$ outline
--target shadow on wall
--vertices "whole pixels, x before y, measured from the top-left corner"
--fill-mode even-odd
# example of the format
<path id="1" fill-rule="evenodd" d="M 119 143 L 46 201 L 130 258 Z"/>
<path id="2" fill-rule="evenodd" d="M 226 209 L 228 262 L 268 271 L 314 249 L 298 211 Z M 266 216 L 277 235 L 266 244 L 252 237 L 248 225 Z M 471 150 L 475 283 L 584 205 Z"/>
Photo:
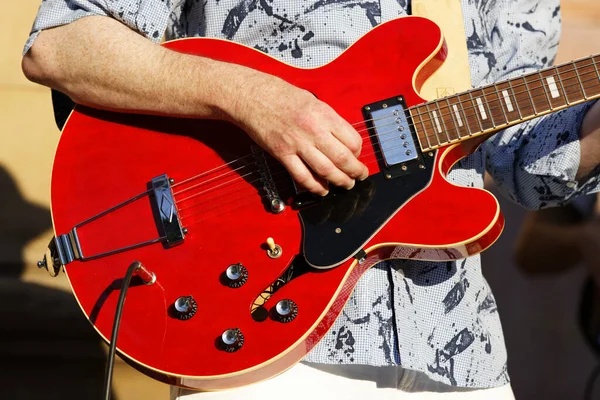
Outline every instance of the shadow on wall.
<path id="1" fill-rule="evenodd" d="M 19 281 L 25 266 L 22 253 L 26 243 L 51 228 L 51 219 L 49 210 L 29 202 L 22 197 L 14 180 L 6 170 L 0 166 L 0 399 L 22 400 L 39 399 L 50 400 L 101 399 L 105 360 L 105 355 L 101 347 L 99 338 L 80 310 L 72 294 L 62 291 Z"/>
<path id="2" fill-rule="evenodd" d="M 19 278 L 23 270 L 22 252 L 27 243 L 51 227 L 51 219 L 49 210 L 26 201 L 19 192 L 16 183 L 6 170 L 0 165 L 0 278 Z"/>

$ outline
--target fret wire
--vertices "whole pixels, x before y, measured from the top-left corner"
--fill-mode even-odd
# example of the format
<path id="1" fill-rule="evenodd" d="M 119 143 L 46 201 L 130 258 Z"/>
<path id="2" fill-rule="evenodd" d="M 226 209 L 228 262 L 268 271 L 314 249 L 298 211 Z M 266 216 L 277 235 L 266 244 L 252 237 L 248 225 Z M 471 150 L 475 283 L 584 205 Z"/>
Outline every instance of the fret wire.
<path id="1" fill-rule="evenodd" d="M 575 62 L 570 63 L 573 65 L 575 73 L 581 87 L 582 93 L 584 97 L 585 100 L 587 100 L 587 96 L 585 92 L 585 89 L 579 75 L 578 68 L 578 67 Z"/>
<path id="2" fill-rule="evenodd" d="M 481 90 L 482 96 L 485 101 L 485 107 L 486 105 L 488 109 L 489 117 L 492 123 L 492 128 L 495 129 L 496 127 L 496 126 L 493 115 L 490 108 L 489 102 L 485 93 L 484 89 L 482 88 Z"/>
<path id="3" fill-rule="evenodd" d="M 577 76 L 575 75 L 569 76 L 567 75 L 565 79 L 567 83 L 565 93 L 566 91 L 567 98 L 569 95 L 568 90 L 571 89 L 575 92 L 577 91 L 577 86 L 581 87 L 580 86 L 580 85 L 577 81 Z M 571 96 L 575 96 L 575 100 L 573 101 L 569 101 L 569 105 L 570 104 L 578 102 L 581 96 L 577 93 L 571 93 Z M 571 69 L 567 71 L 563 71 L 563 74 L 572 73 L 574 72 L 574 69 Z M 570 65 L 565 64 L 565 65 L 560 66 L 562 67 L 569 68 Z M 570 80 L 575 81 L 575 83 L 569 83 Z"/>
<path id="4" fill-rule="evenodd" d="M 457 137 L 457 139 L 452 139 L 455 140 L 459 140 L 461 137 L 459 129 L 458 121 L 457 121 L 452 109 L 451 110 L 451 105 L 447 96 L 445 99 L 450 116 L 453 123 L 456 129 L 455 130 Z"/>
<path id="5" fill-rule="evenodd" d="M 523 94 L 527 93 L 526 91 L 518 92 L 514 92 L 514 88 L 511 83 L 511 80 L 508 80 L 509 81 L 499 82 L 508 84 L 515 94 Z M 471 90 L 473 92 L 484 89 L 492 88 L 493 85 L 488 85 L 490 86 L 485 86 L 481 88 Z M 526 86 L 532 83 L 527 83 L 527 85 L 523 83 L 518 86 Z M 533 83 L 538 82 L 541 80 L 537 79 L 532 82 Z M 536 98 L 540 96 L 541 96 L 541 94 L 539 95 L 538 95 L 531 96 Z M 574 68 L 571 70 L 567 72 L 575 72 Z M 591 66 L 594 64 L 589 64 L 585 66 L 587 67 Z M 546 72 L 550 70 L 548 69 L 545 70 L 540 72 Z M 468 94 L 467 92 L 463 92 L 465 93 L 461 93 L 461 95 Z M 533 77 L 534 74 L 530 74 L 532 75 L 527 75 Z M 514 77 L 513 81 L 519 78 L 515 78 Z M 563 87 L 562 83 L 562 79 L 561 82 L 561 87 Z M 584 83 L 590 81 L 584 81 L 586 82 L 581 81 Z M 557 71 L 557 72 L 559 76 L 558 69 Z M 572 85 L 570 86 L 574 86 L 576 85 Z M 531 101 L 530 99 L 530 103 L 531 105 Z M 429 103 L 433 103 L 433 100 L 432 102 Z M 568 78 L 571 79 L 573 78 Z"/>
<path id="6" fill-rule="evenodd" d="M 545 94 L 548 101 L 550 110 L 552 111 L 554 107 L 553 108 L 552 102 L 549 95 L 548 94 L 546 87 L 544 84 L 544 79 L 541 73 L 541 72 L 538 71 L 538 75 L 540 78 L 541 85 L 543 89 Z"/>
<path id="7" fill-rule="evenodd" d="M 430 142 L 429 137 L 430 136 L 427 132 L 425 125 L 423 121 L 423 117 L 421 111 L 418 110 L 418 107 L 417 110 L 419 114 L 418 116 L 422 126 L 423 126 L 424 134 L 428 144 L 428 147 L 432 147 Z"/>
<path id="8" fill-rule="evenodd" d="M 559 71 L 557 67 L 554 67 L 554 71 L 556 72 L 558 80 L 558 86 L 559 84 L 561 91 L 562 89 L 562 95 L 559 90 L 559 93 L 564 100 L 565 101 L 565 105 L 569 106 L 569 103 L 565 86 Z M 559 88 L 557 86 L 557 91 Z"/>
<path id="9" fill-rule="evenodd" d="M 425 105 L 427 112 L 427 116 L 431 125 L 434 135 L 434 139 L 438 142 L 433 144 L 435 145 L 440 145 L 440 140 L 438 134 L 435 120 L 433 115 L 429 107 L 431 103 L 429 102 L 425 104 Z"/>
<path id="10" fill-rule="evenodd" d="M 426 132 L 424 124 L 423 124 L 421 116 L 420 116 L 418 111 L 418 107 L 415 107 L 416 114 L 412 114 L 414 113 L 409 109 L 410 114 L 413 122 L 413 127 L 416 129 L 417 124 L 420 123 L 423 128 L 423 139 L 427 139 L 427 132 Z M 416 120 L 417 116 L 419 119 L 418 123 Z M 417 132 L 417 137 L 419 137 L 418 130 Z"/>
<path id="11" fill-rule="evenodd" d="M 468 92 L 473 108 L 474 114 L 480 127 L 481 131 L 484 131 L 484 129 L 479 117 L 477 114 L 477 109 L 474 100 L 473 101 L 472 91 L 470 91 Z"/>
<path id="12" fill-rule="evenodd" d="M 555 66 L 554 69 L 556 71 L 559 81 L 560 84 L 563 90 L 563 92 L 566 102 L 567 107 L 570 103 L 568 97 L 568 95 L 565 89 L 564 84 L 561 77 L 560 72 L 557 66 Z"/>
<path id="13" fill-rule="evenodd" d="M 432 103 L 427 103 L 426 106 L 432 127 L 435 137 L 437 141 L 437 145 L 439 145 L 442 143 L 438 135 L 437 129 L 439 124 L 439 120 L 434 119 L 434 114 L 431 113 L 433 112 L 429 109 L 429 105 Z"/>
<path id="14" fill-rule="evenodd" d="M 503 105 L 502 104 L 502 99 L 500 98 L 500 94 L 498 91 L 497 83 L 496 85 L 494 82 L 493 86 L 496 94 L 496 96 L 500 105 L 500 107 L 504 116 L 505 122 L 505 124 L 508 124 L 509 120 Z"/>
<path id="15" fill-rule="evenodd" d="M 589 71 L 591 72 L 586 72 L 585 75 L 589 74 L 593 74 L 593 72 Z M 511 120 L 511 122 L 515 123 L 517 121 L 515 120 Z M 482 132 L 477 132 L 474 134 L 478 135 Z M 542 96 L 542 94 L 538 94 L 540 95 L 536 95 L 536 97 Z M 584 82 L 588 82 L 591 80 L 587 80 Z M 577 84 L 574 84 L 570 86 L 574 86 Z M 595 95 L 592 97 L 596 97 L 596 95 Z M 506 83 L 508 82 L 504 82 L 502 83 Z M 519 93 L 523 93 L 525 92 L 521 92 Z M 587 66 L 591 66 L 591 63 L 590 65 Z M 570 79 L 572 79 L 571 77 Z M 594 79 L 596 79 L 595 77 Z M 582 98 L 581 100 L 583 100 Z M 579 100 L 578 102 L 580 102 Z M 544 113 L 546 113 L 545 111 Z M 599 95 L 600 97 L 600 94 Z M 462 104 L 461 105 L 462 107 Z"/>
<path id="16" fill-rule="evenodd" d="M 530 89 L 526 79 L 525 77 L 522 77 L 523 81 L 524 81 L 525 85 L 526 92 L 525 93 L 527 96 L 531 104 L 535 115 L 537 116 L 538 114 L 537 110 L 534 103 L 533 99 L 531 95 L 531 89 Z"/>
<path id="17" fill-rule="evenodd" d="M 466 115 L 466 113 L 464 107 L 462 103 L 463 103 L 460 97 L 460 95 L 457 95 L 456 97 L 460 106 L 461 110 L 462 110 L 465 121 L 465 123 L 469 132 L 469 136 L 472 136 L 472 130 L 471 130 L 469 121 Z"/>
<path id="18" fill-rule="evenodd" d="M 413 128 L 420 146 L 421 144 L 421 138 L 418 131 L 411 108 L 409 108 L 407 109 L 410 119 L 409 117 L 408 123 L 409 129 L 409 133 L 411 130 L 411 126 Z"/>
<path id="19" fill-rule="evenodd" d="M 519 115 L 519 117 L 521 120 L 523 119 L 518 100 L 515 92 L 511 82 L 513 80 L 508 80 L 507 82 L 512 93 L 515 101 L 516 109 Z M 510 93 L 509 94 L 510 96 Z"/>
<path id="20" fill-rule="evenodd" d="M 592 62 L 584 67 L 594 67 L 596 77 L 583 81 L 581 77 L 584 75 L 593 74 L 595 73 L 592 71 L 586 72 L 579 74 L 580 79 L 578 80 L 581 82 L 580 86 L 582 86 L 584 82 L 591 82 L 593 78 L 594 81 L 600 77 L 598 70 L 597 64 L 595 59 L 591 59 Z M 556 66 L 554 69 L 557 73 L 557 77 L 559 78 L 559 83 L 561 87 L 566 94 L 564 83 L 560 72 Z M 458 106 L 459 104 L 461 108 L 462 112 L 468 122 L 468 120 L 464 106 L 463 102 L 457 94 L 456 96 L 458 101 Z M 513 95 L 515 95 L 515 88 L 518 87 L 512 85 L 511 81 L 519 79 L 517 78 L 510 80 L 501 83 L 508 85 L 513 92 Z M 474 114 L 477 107 L 473 101 L 472 93 L 464 93 L 460 95 L 469 94 L 471 99 L 472 109 L 474 109 Z M 427 129 L 424 124 L 424 120 L 421 119 L 421 125 L 425 128 L 425 132 L 426 139 L 432 135 L 427 136 Z M 523 79 L 523 83 L 517 86 L 524 86 L 529 87 L 530 83 L 526 81 L 522 78 Z M 502 102 L 500 99 L 500 103 L 502 112 L 506 114 L 503 105 L 502 107 Z M 520 110 L 517 106 L 517 110 L 521 118 L 523 118 Z M 469 125 L 467 126 L 471 136 L 473 133 Z M 419 116 L 426 114 L 418 111 Z M 575 69 L 572 69 L 566 72 L 575 72 Z M 578 84 L 570 84 L 569 87 L 576 86 Z M 451 115 L 451 119 L 454 119 L 455 115 L 453 116 L 449 109 Z M 536 97 L 542 96 L 542 94 L 532 96 L 538 98 Z M 486 89 L 492 85 L 481 88 L 482 89 Z M 433 126 L 432 121 L 429 119 L 429 123 Z M 491 110 L 491 106 L 489 104 L 487 108 Z M 545 72 L 551 70 L 548 69 L 540 72 Z M 568 103 L 568 98 L 566 95 L 565 99 Z M 460 130 L 457 130 L 459 136 L 460 138 Z M 548 94 L 547 90 L 544 90 L 545 94 Z M 527 92 L 524 91 L 522 92 L 518 92 L 519 94 Z M 567 65 L 563 65 L 560 67 L 567 67 Z M 570 77 L 567 79 L 572 79 L 575 77 Z M 473 90 L 470 92 L 474 92 L 477 90 Z M 478 121 L 481 126 L 481 123 L 478 119 Z M 496 91 L 498 91 L 498 89 L 496 86 Z M 529 76 L 535 75 L 534 73 Z M 458 114 L 460 115 L 460 111 Z M 441 113 L 441 107 L 440 110 Z M 445 120 L 444 123 L 445 126 Z M 531 103 L 531 98 L 530 101 Z M 516 120 L 511 120 L 514 121 Z"/>
<path id="21" fill-rule="evenodd" d="M 447 139 L 448 139 L 447 143 L 450 143 L 451 141 L 447 127 L 444 120 L 444 116 L 441 110 L 439 105 L 439 101 L 435 101 L 435 103 L 439 112 L 443 127 L 446 134 Z"/>
<path id="22" fill-rule="evenodd" d="M 595 56 L 592 56 L 591 58 L 593 67 L 594 67 L 599 82 L 598 82 L 600 85 L 600 72 L 598 70 L 595 60 Z"/>

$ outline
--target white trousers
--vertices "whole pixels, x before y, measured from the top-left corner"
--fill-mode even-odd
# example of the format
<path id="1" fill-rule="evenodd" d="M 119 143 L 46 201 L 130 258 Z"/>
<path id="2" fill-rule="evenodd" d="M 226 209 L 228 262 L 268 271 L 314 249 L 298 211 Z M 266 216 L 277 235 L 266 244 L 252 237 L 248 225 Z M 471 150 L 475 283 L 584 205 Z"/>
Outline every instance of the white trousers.
<path id="1" fill-rule="evenodd" d="M 430 379 L 423 373 L 396 367 L 378 367 L 358 365 L 332 365 L 305 363 L 300 363 L 276 377 L 256 384 L 231 390 L 215 392 L 197 392 L 174 387 L 171 388 L 171 400 L 262 400 L 269 398 L 292 400 L 402 400 L 456 399 L 467 400 L 483 399 L 488 400 L 515 400 L 510 385 L 487 389 L 473 389 L 453 387 Z"/>

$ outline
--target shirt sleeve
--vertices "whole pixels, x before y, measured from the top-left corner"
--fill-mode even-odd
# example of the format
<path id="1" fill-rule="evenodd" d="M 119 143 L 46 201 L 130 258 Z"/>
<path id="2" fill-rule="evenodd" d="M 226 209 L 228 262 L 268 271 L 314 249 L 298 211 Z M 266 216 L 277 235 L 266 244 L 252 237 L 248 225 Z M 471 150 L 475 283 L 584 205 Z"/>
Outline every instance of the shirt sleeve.
<path id="1" fill-rule="evenodd" d="M 43 0 L 39 9 L 23 51 L 23 56 L 27 53 L 42 30 L 65 25 L 87 16 L 108 16 L 117 20 L 155 42 L 160 42 L 167 25 L 173 1 L 169 0 Z"/>
<path id="2" fill-rule="evenodd" d="M 600 188 L 597 176 L 600 171 L 597 167 L 594 172 L 579 181 L 575 179 L 580 163 L 580 143 L 579 138 L 582 122 L 591 102 L 572 107 L 498 132 L 485 143 L 487 170 L 505 196 L 529 209 L 537 209 L 565 204 L 579 195 L 597 192 Z M 515 2 L 511 0 L 501 0 L 478 12 L 467 13 L 466 31 L 474 86 L 481 86 L 527 74 L 550 66 L 555 58 L 559 42 L 561 20 L 559 0 L 538 0 L 531 2 Z M 481 12 L 489 17 L 482 21 Z"/>
<path id="3" fill-rule="evenodd" d="M 593 103 L 586 103 L 507 129 L 497 134 L 486 142 L 486 159 L 487 169 L 502 193 L 512 200 L 530 209 L 537 209 L 563 205 L 580 195 L 594 193 L 600 190 L 598 179 L 600 168 L 596 168 L 590 175 L 578 181 L 575 178 L 580 162 L 580 146 L 579 135 L 584 115 Z"/>

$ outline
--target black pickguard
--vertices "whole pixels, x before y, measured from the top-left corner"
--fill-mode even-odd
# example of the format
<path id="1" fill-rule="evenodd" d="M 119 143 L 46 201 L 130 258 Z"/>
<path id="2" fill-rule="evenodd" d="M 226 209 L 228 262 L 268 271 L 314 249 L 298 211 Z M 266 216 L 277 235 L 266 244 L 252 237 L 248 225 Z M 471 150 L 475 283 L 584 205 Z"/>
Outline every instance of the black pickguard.
<path id="1" fill-rule="evenodd" d="M 413 196 L 427 186 L 431 179 L 433 171 L 435 157 L 423 157 L 425 169 L 414 168 L 409 174 L 387 180 L 382 172 L 371 176 L 364 181 L 358 183 L 351 191 L 338 191 L 332 196 L 325 198 L 319 203 L 301 211 L 300 216 L 304 226 L 303 247 L 304 255 L 309 264 L 316 267 L 333 267 L 339 264 L 358 253 L 364 245 L 385 223 L 395 212 Z"/>

